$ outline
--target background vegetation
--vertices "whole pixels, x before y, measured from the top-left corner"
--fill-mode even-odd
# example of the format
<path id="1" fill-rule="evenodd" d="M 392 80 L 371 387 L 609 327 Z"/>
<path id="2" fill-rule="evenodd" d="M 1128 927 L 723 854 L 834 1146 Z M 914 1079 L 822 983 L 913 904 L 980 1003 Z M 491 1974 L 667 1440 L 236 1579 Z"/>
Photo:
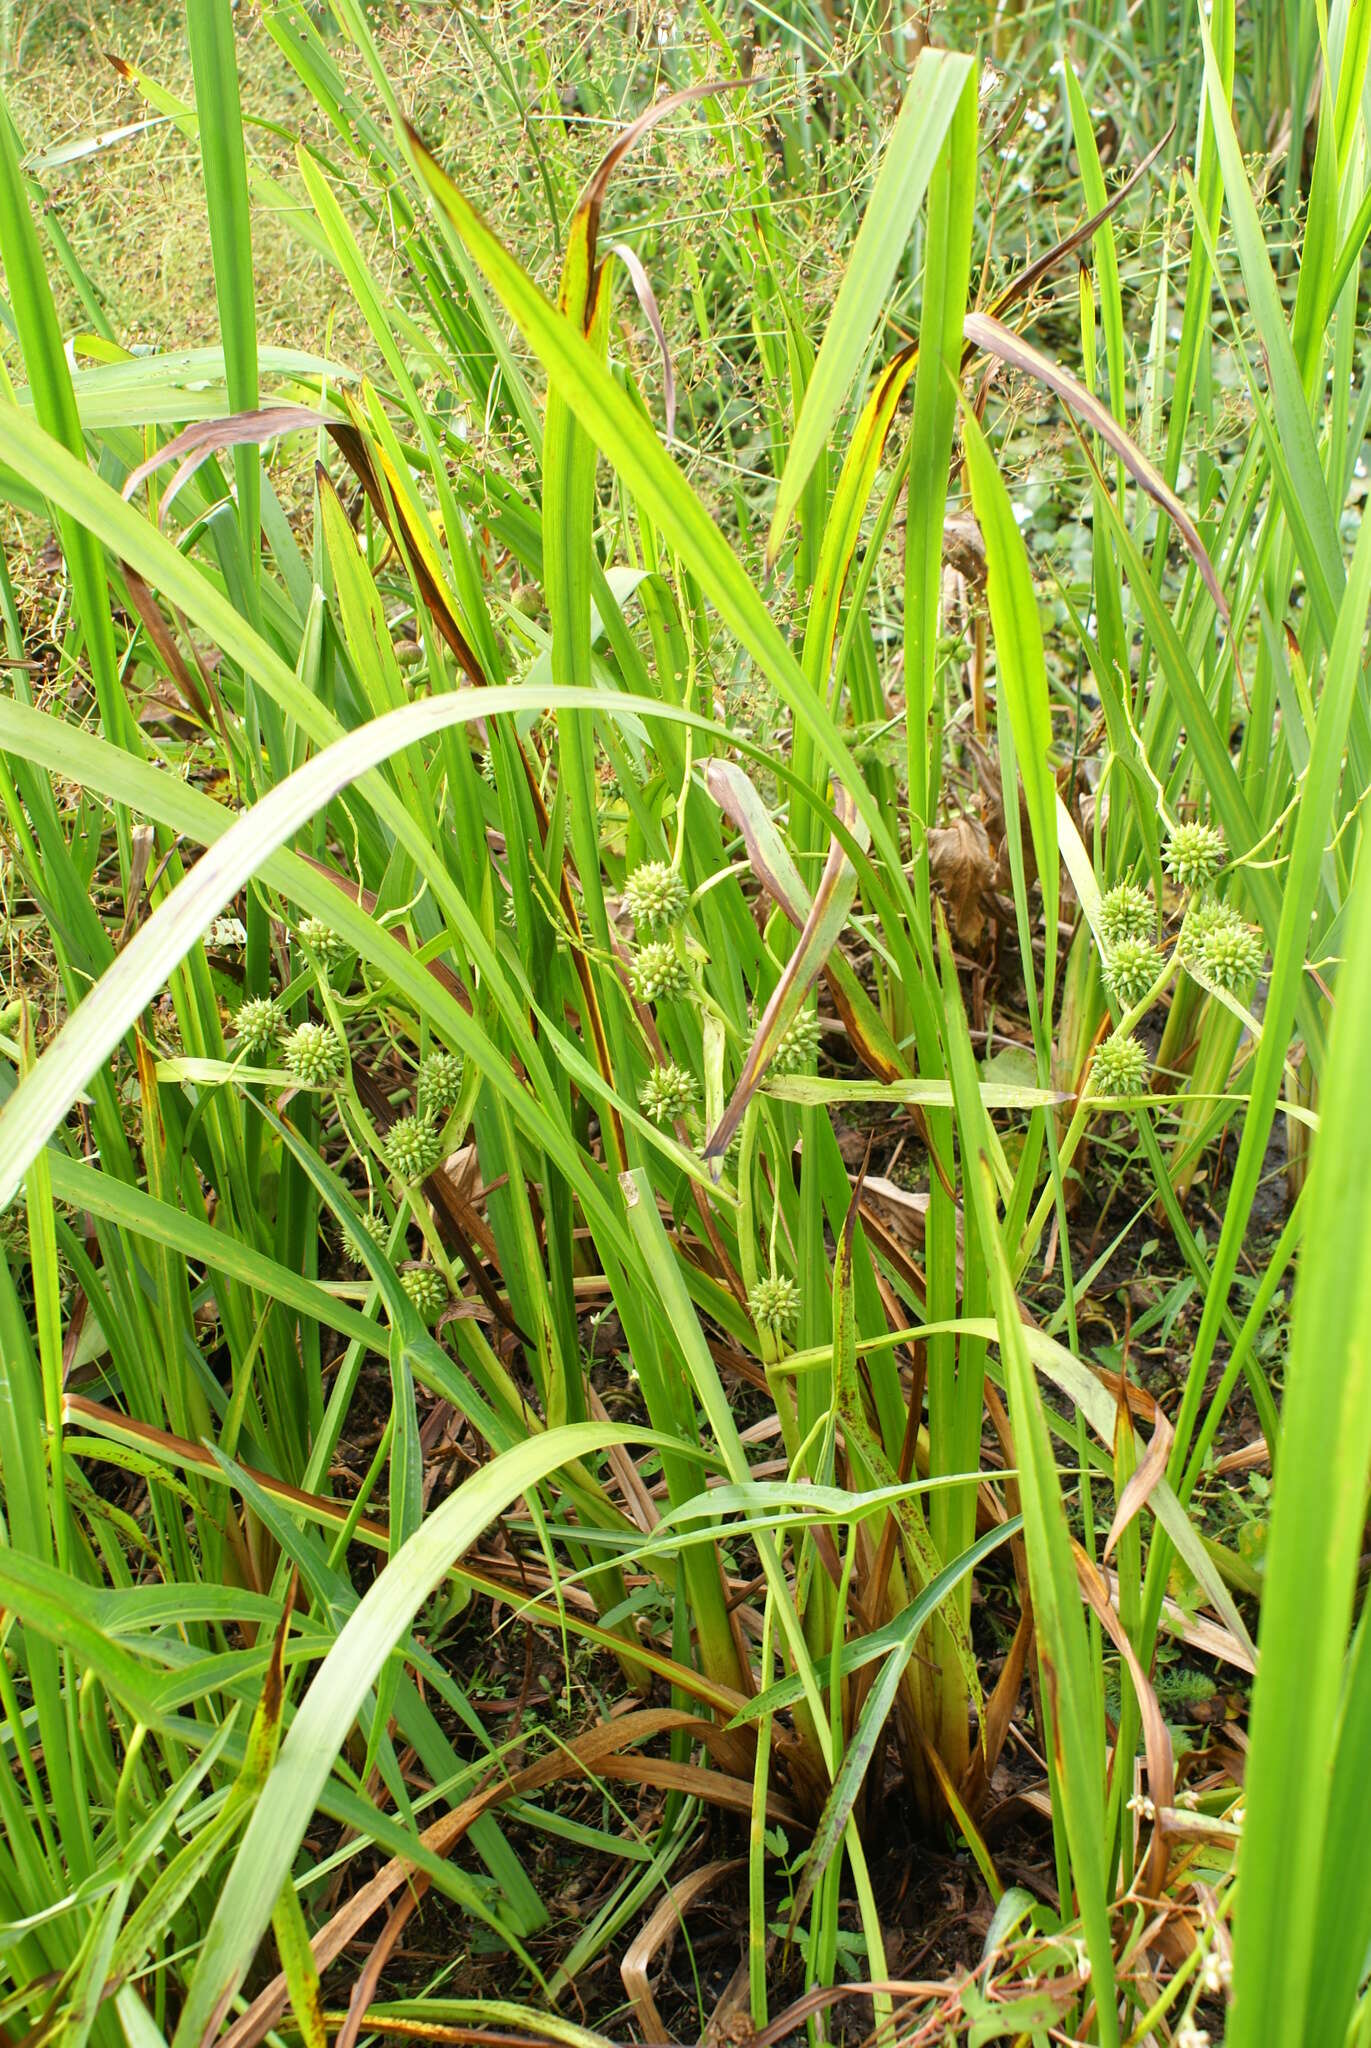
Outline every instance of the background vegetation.
<path id="1" fill-rule="evenodd" d="M 0 826 L 4 920 L 0 1108 L 0 2031 L 12 2043 L 492 2041 L 1365 2043 L 1371 1896 L 1359 1801 L 1371 1753 L 1371 1651 L 1360 1602 L 1371 1423 L 1371 1141 L 1362 1050 L 1371 1002 L 1367 470 L 1368 0 L 978 6 L 409 7 L 344 0 L 71 11 L 0 5 Z"/>

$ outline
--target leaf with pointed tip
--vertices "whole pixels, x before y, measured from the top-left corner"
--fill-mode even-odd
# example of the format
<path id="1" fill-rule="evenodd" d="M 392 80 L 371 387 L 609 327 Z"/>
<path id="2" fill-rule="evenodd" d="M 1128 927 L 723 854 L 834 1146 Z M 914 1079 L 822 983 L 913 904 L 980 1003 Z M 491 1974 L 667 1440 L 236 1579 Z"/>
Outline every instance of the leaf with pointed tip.
<path id="1" fill-rule="evenodd" d="M 1115 451 L 1137 484 L 1168 514 L 1187 546 L 1223 620 L 1229 622 L 1229 607 L 1216 571 L 1192 518 L 1174 491 L 1097 396 L 1050 357 L 990 315 L 973 312 L 967 316 L 963 328 L 967 339 L 983 352 L 1050 388 L 1071 413 Z"/>
<path id="2" fill-rule="evenodd" d="M 971 58 L 926 47 L 920 54 L 874 184 L 806 392 L 778 489 L 767 545 L 767 562 L 774 562 L 790 520 L 844 400 L 864 360 L 875 326 L 887 303 L 890 288 L 908 248 L 916 216 L 972 66 Z"/>
<path id="3" fill-rule="evenodd" d="M 722 1159 L 783 1036 L 838 943 L 856 895 L 858 878 L 845 846 L 835 834 L 798 943 L 786 963 L 760 1021 L 726 1111 L 705 1145 L 705 1159 Z M 840 820 L 864 847 L 865 841 L 851 808 L 839 791 L 834 801 Z"/>
<path id="4" fill-rule="evenodd" d="M 729 821 L 741 832 L 753 875 L 798 931 L 802 931 L 811 908 L 811 895 L 754 785 L 737 763 L 715 756 L 704 765 L 705 785 Z M 854 1052 L 881 1083 L 898 1079 L 907 1074 L 907 1064 L 882 1016 L 841 950 L 834 950 L 822 971 Z"/>

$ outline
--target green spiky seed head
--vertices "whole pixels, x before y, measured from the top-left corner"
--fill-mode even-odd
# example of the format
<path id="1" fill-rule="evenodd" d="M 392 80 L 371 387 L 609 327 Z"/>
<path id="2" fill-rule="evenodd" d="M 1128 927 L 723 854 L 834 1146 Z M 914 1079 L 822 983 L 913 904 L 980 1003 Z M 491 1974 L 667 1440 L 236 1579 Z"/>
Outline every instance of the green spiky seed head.
<path id="1" fill-rule="evenodd" d="M 357 1267 L 367 1267 L 367 1259 L 360 1240 L 349 1223 L 343 1220 L 339 1226 L 339 1234 L 342 1251 L 350 1264 Z M 374 1240 L 384 1226 L 383 1222 L 370 1207 L 361 1211 L 360 1222 Z"/>
<path id="2" fill-rule="evenodd" d="M 1159 963 L 1155 949 L 1143 939 L 1127 938 L 1120 940 L 1111 950 L 1105 962 L 1105 978 L 1111 992 L 1125 1010 L 1141 1001 L 1151 988 L 1157 977 Z"/>
<path id="3" fill-rule="evenodd" d="M 1189 936 L 1185 958 L 1201 975 L 1216 987 L 1229 993 L 1245 988 L 1256 978 L 1265 956 L 1265 948 L 1260 933 L 1225 906 L 1214 906 L 1222 914 L 1206 917 L 1198 931 Z"/>
<path id="4" fill-rule="evenodd" d="M 284 1042 L 283 1053 L 286 1066 L 297 1079 L 311 1085 L 320 1086 L 338 1078 L 343 1066 L 343 1049 L 336 1034 L 329 1025 L 306 1021 L 290 1033 Z"/>
<path id="5" fill-rule="evenodd" d="M 235 1012 L 234 1023 L 238 1043 L 250 1052 L 263 1052 L 274 1044 L 280 1033 L 283 1021 L 280 1009 L 275 1001 L 266 996 L 246 999 Z"/>
<path id="6" fill-rule="evenodd" d="M 446 1307 L 451 1297 L 447 1283 L 437 1268 L 429 1264 L 419 1264 L 401 1271 L 400 1279 L 403 1289 L 423 1321 L 428 1324 L 434 1322 Z"/>
<path id="7" fill-rule="evenodd" d="M 770 1063 L 770 1074 L 774 1077 L 782 1077 L 804 1071 L 810 1067 L 816 1056 L 820 1038 L 820 1023 L 816 1013 L 806 1010 L 800 1012 L 791 1022 L 782 1036 Z"/>
<path id="8" fill-rule="evenodd" d="M 1139 1094 L 1144 1087 L 1149 1069 L 1147 1053 L 1140 1041 L 1134 1036 L 1117 1032 L 1101 1045 L 1095 1057 L 1092 1079 L 1093 1093 L 1103 1097 L 1124 1097 Z"/>
<path id="9" fill-rule="evenodd" d="M 1100 932 L 1106 946 L 1114 950 L 1125 940 L 1141 940 L 1149 938 L 1155 931 L 1155 909 L 1150 895 L 1135 883 L 1123 882 L 1106 892 L 1101 901 L 1099 916 Z"/>
<path id="10" fill-rule="evenodd" d="M 348 949 L 344 940 L 321 919 L 311 917 L 302 920 L 298 928 L 298 937 L 308 950 L 327 967 L 335 965 L 342 959 Z"/>
<path id="11" fill-rule="evenodd" d="M 401 1181 L 408 1183 L 420 1181 L 434 1169 L 439 1161 L 442 1149 L 438 1132 L 427 1120 L 416 1116 L 406 1116 L 399 1119 L 384 1136 L 384 1148 L 387 1161 L 392 1170 Z"/>
<path id="12" fill-rule="evenodd" d="M 1179 824 L 1169 837 L 1163 856 L 1167 871 L 1183 889 L 1193 892 L 1206 887 L 1215 877 L 1224 863 L 1226 850 L 1223 835 L 1217 828 L 1197 820 Z"/>
<path id="13" fill-rule="evenodd" d="M 694 1076 L 673 1062 L 653 1067 L 639 1089 L 639 1102 L 646 1115 L 656 1123 L 666 1125 L 690 1114 L 698 1097 L 698 1085 Z"/>
<path id="14" fill-rule="evenodd" d="M 657 861 L 641 864 L 627 877 L 622 898 L 638 931 L 658 931 L 667 929 L 683 920 L 689 899 L 686 887 L 679 873 L 667 863 Z"/>
<path id="15" fill-rule="evenodd" d="M 642 1002 L 654 1002 L 679 998 L 689 991 L 689 977 L 685 964 L 672 941 L 649 941 L 640 948 L 633 962 L 632 971 L 635 993 Z"/>
<path id="16" fill-rule="evenodd" d="M 417 1097 L 421 1114 L 438 1117 L 445 1116 L 455 1107 L 461 1093 L 464 1065 L 462 1055 L 439 1050 L 428 1053 L 422 1061 L 418 1072 Z"/>
<path id="17" fill-rule="evenodd" d="M 798 1319 L 800 1296 L 796 1283 L 787 1276 L 774 1274 L 755 1285 L 748 1297 L 748 1308 L 759 1331 L 778 1338 L 793 1327 Z"/>
<path id="18" fill-rule="evenodd" d="M 1182 960 L 1188 960 L 1197 957 L 1211 932 L 1217 927 L 1236 918 L 1236 913 L 1215 897 L 1200 897 L 1191 902 L 1186 911 L 1178 941 L 1178 949 Z"/>

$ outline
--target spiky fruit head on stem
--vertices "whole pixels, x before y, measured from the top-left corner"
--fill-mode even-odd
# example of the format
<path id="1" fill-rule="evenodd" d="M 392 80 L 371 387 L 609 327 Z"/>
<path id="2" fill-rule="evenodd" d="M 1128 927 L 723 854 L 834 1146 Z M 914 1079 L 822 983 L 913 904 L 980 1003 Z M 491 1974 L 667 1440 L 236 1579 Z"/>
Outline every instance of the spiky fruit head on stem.
<path id="1" fill-rule="evenodd" d="M 1095 1056 L 1092 1074 L 1092 1091 L 1096 1096 L 1117 1098 L 1136 1095 L 1144 1089 L 1149 1069 L 1148 1055 L 1141 1042 L 1130 1034 L 1116 1032 L 1101 1045 Z"/>
<path id="2" fill-rule="evenodd" d="M 774 1338 L 780 1337 L 794 1327 L 798 1319 L 800 1300 L 799 1290 L 795 1282 L 784 1274 L 773 1274 L 759 1282 L 750 1292 L 748 1298 L 749 1311 L 759 1331 Z"/>
<path id="3" fill-rule="evenodd" d="M 666 862 L 654 861 L 640 864 L 626 878 L 622 900 L 639 932 L 663 931 L 680 922 L 685 914 L 689 899 L 688 892 L 680 874 Z"/>
<path id="4" fill-rule="evenodd" d="M 1204 979 L 1229 994 L 1246 988 L 1256 978 L 1266 954 L 1262 935 L 1225 904 L 1206 905 L 1202 915 L 1188 917 L 1182 935 L 1184 960 Z"/>
<path id="5" fill-rule="evenodd" d="M 634 958 L 632 970 L 635 993 L 643 1003 L 677 999 L 687 993 L 690 985 L 688 970 L 675 944 L 669 940 L 649 942 L 641 947 Z"/>
<path id="6" fill-rule="evenodd" d="M 435 1169 L 441 1155 L 441 1143 L 438 1132 L 426 1119 L 414 1116 L 399 1118 L 386 1134 L 383 1142 L 387 1162 L 398 1178 L 407 1184 L 419 1181 Z"/>
<path id="7" fill-rule="evenodd" d="M 286 1066 L 297 1079 L 310 1085 L 320 1086 L 337 1079 L 343 1069 L 344 1053 L 337 1035 L 330 1026 L 308 1020 L 295 1028 L 284 1041 L 283 1054 Z"/>
<path id="8" fill-rule="evenodd" d="M 331 927 L 321 919 L 311 917 L 302 920 L 298 927 L 298 936 L 307 949 L 326 967 L 332 967 L 340 961 L 348 950 L 346 943 Z"/>
<path id="9" fill-rule="evenodd" d="M 455 1107 L 460 1096 L 464 1070 L 462 1055 L 436 1049 L 425 1056 L 418 1070 L 417 1099 L 421 1115 L 438 1117 L 445 1116 Z"/>
<path id="10" fill-rule="evenodd" d="M 1106 947 L 1114 950 L 1125 940 L 1146 940 L 1156 931 L 1156 914 L 1152 899 L 1146 890 L 1133 882 L 1121 882 L 1105 893 L 1101 900 L 1099 915 L 1099 929 Z"/>
<path id="11" fill-rule="evenodd" d="M 1211 883 L 1224 863 L 1226 850 L 1222 831 L 1197 819 L 1179 824 L 1170 834 L 1163 854 L 1164 866 L 1181 888 L 1194 893 Z"/>
<path id="12" fill-rule="evenodd" d="M 673 1062 L 653 1067 L 639 1089 L 639 1102 L 646 1115 L 659 1124 L 669 1124 L 691 1112 L 698 1098 L 699 1088 L 694 1076 Z"/>
<path id="13" fill-rule="evenodd" d="M 1158 957 L 1152 946 L 1143 939 L 1123 938 L 1113 947 L 1106 960 L 1104 970 L 1105 978 L 1111 992 L 1126 1010 L 1139 1003 L 1156 981 L 1159 967 Z"/>
<path id="14" fill-rule="evenodd" d="M 802 1010 L 788 1025 L 779 1042 L 770 1063 L 770 1074 L 778 1078 L 804 1071 L 812 1065 L 816 1057 L 820 1038 L 820 1024 L 817 1014 L 810 1010 Z"/>
<path id="15" fill-rule="evenodd" d="M 430 1324 L 436 1320 L 450 1300 L 450 1292 L 446 1280 L 434 1265 L 420 1264 L 404 1269 L 400 1275 L 401 1285 L 423 1321 Z"/>
<path id="16" fill-rule="evenodd" d="M 282 1013 L 277 1003 L 269 997 L 256 997 L 245 1000 L 235 1013 L 234 1024 L 238 1043 L 251 1052 L 262 1052 L 272 1046 L 279 1036 L 283 1021 Z"/>

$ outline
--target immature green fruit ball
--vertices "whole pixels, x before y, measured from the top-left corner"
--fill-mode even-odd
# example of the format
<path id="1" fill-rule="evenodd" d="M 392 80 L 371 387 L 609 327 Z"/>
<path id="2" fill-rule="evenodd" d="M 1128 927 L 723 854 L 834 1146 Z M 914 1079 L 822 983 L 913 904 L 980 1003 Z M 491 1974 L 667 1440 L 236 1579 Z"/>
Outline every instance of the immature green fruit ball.
<path id="1" fill-rule="evenodd" d="M 689 975 L 674 943 L 665 940 L 648 942 L 640 948 L 633 962 L 632 971 L 635 992 L 642 1002 L 654 1002 L 679 998 L 689 991 Z"/>
<path id="2" fill-rule="evenodd" d="M 1111 992 L 1126 1010 L 1141 1001 L 1156 981 L 1159 961 L 1153 947 L 1144 940 L 1135 938 L 1120 939 L 1110 952 L 1105 963 L 1105 977 Z"/>
<path id="3" fill-rule="evenodd" d="M 464 1063 L 461 1055 L 439 1050 L 427 1054 L 419 1067 L 417 1093 L 420 1112 L 425 1115 L 444 1116 L 454 1108 L 459 1098 L 463 1079 Z"/>
<path id="4" fill-rule="evenodd" d="M 249 1052 L 261 1052 L 273 1045 L 279 1035 L 283 1021 L 280 1009 L 276 1002 L 266 996 L 245 1000 L 235 1013 L 234 1022 L 238 1042 Z"/>
<path id="5" fill-rule="evenodd" d="M 441 1155 L 441 1143 L 438 1133 L 428 1121 L 415 1116 L 406 1116 L 399 1119 L 384 1136 L 384 1148 L 388 1164 L 399 1179 L 407 1183 L 420 1181 L 436 1167 Z"/>
<path id="6" fill-rule="evenodd" d="M 318 1086 L 336 1079 L 343 1069 L 343 1049 L 332 1027 L 314 1022 L 304 1022 L 290 1033 L 284 1042 L 283 1055 L 287 1068 L 299 1081 Z"/>
<path id="7" fill-rule="evenodd" d="M 1190 821 L 1177 826 L 1168 839 L 1163 858 L 1166 869 L 1183 889 L 1196 892 L 1209 884 L 1224 864 L 1226 850 L 1223 835 L 1217 828 L 1199 821 Z"/>
<path id="8" fill-rule="evenodd" d="M 800 1299 L 798 1286 L 786 1275 L 773 1275 L 753 1287 L 748 1297 L 749 1310 L 759 1331 L 772 1336 L 780 1336 L 793 1327 L 798 1319 Z"/>
<path id="9" fill-rule="evenodd" d="M 298 928 L 298 935 L 302 943 L 326 966 L 332 967 L 344 956 L 348 949 L 341 937 L 321 919 L 311 917 L 302 920 Z"/>
<path id="10" fill-rule="evenodd" d="M 770 1064 L 770 1074 L 775 1077 L 782 1077 L 804 1071 L 812 1065 L 816 1056 L 820 1037 L 820 1023 L 816 1013 L 802 1010 L 791 1022 L 781 1037 Z"/>
<path id="11" fill-rule="evenodd" d="M 340 1227 L 341 1247 L 349 1263 L 354 1266 L 365 1267 L 368 1262 L 359 1238 L 347 1222 L 341 1222 Z M 361 1212 L 361 1221 L 370 1236 L 375 1238 L 382 1227 L 382 1220 L 369 1208 Z"/>
<path id="12" fill-rule="evenodd" d="M 1216 927 L 1236 919 L 1237 914 L 1228 906 L 1215 897 L 1198 897 L 1188 906 L 1178 940 L 1178 949 L 1183 960 L 1197 958 L 1210 934 Z"/>
<path id="13" fill-rule="evenodd" d="M 1093 1072 L 1093 1092 L 1101 1097 L 1123 1097 L 1141 1093 L 1150 1067 L 1144 1046 L 1136 1037 L 1116 1032 L 1100 1048 L 1095 1057 Z"/>
<path id="14" fill-rule="evenodd" d="M 673 1062 L 653 1067 L 639 1089 L 639 1102 L 646 1115 L 659 1124 L 667 1125 L 690 1113 L 698 1097 L 698 1085 L 694 1076 Z"/>
<path id="15" fill-rule="evenodd" d="M 1151 896 L 1137 884 L 1125 881 L 1106 892 L 1101 901 L 1099 916 L 1100 931 L 1106 946 L 1115 950 L 1123 940 L 1144 940 L 1155 932 L 1155 912 Z"/>
<path id="16" fill-rule="evenodd" d="M 446 1281 L 436 1267 L 425 1263 L 405 1269 L 400 1275 L 401 1285 L 423 1321 L 428 1324 L 434 1322 L 448 1304 L 450 1295 Z"/>
<path id="17" fill-rule="evenodd" d="M 681 876 L 665 862 L 648 862 L 637 867 L 626 879 L 623 900 L 639 931 L 663 931 L 683 920 L 688 902 L 688 892 Z"/>
<path id="18" fill-rule="evenodd" d="M 1196 938 L 1189 955 L 1201 974 L 1218 988 L 1231 993 L 1248 986 L 1260 970 L 1266 952 L 1260 934 L 1229 910 L 1221 917 L 1211 919 Z"/>

